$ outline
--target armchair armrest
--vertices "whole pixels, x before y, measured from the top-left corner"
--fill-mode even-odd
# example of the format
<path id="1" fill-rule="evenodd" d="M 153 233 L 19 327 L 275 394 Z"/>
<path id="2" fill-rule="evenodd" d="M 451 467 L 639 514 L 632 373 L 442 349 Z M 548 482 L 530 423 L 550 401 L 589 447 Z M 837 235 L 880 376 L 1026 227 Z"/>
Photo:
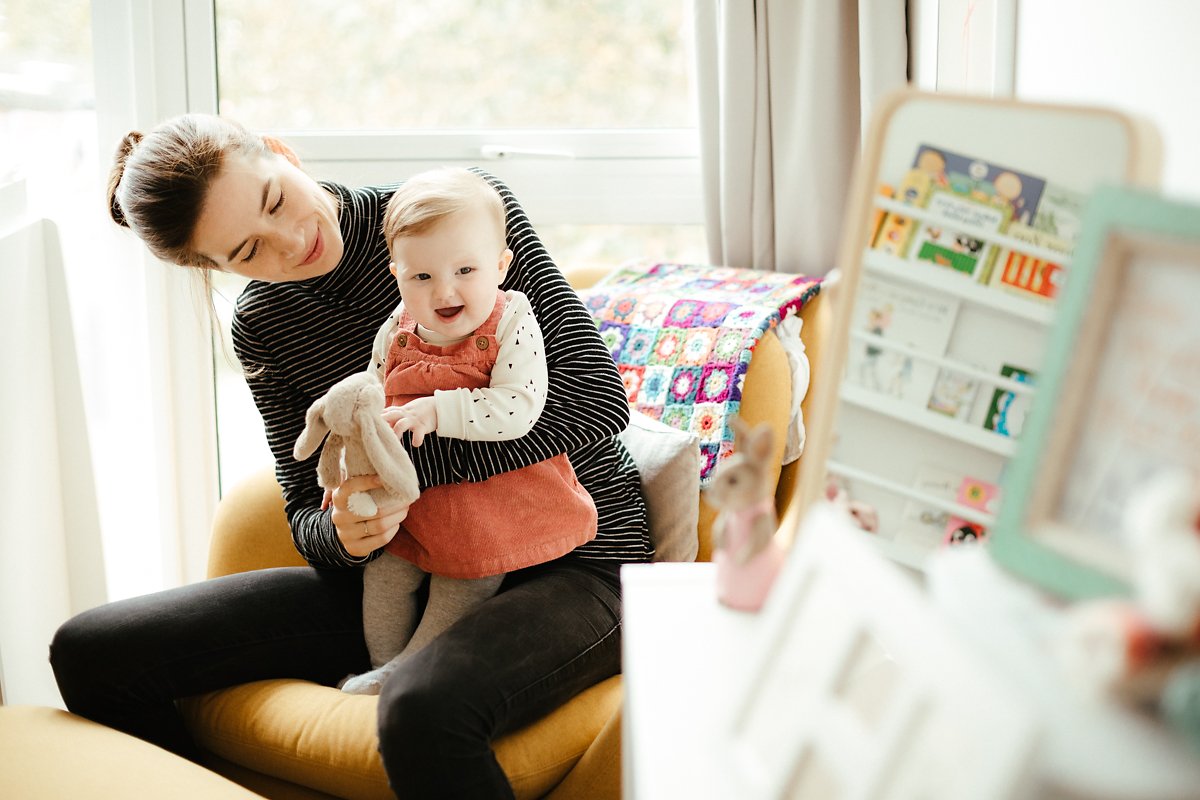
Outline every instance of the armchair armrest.
<path id="1" fill-rule="evenodd" d="M 306 562 L 295 549 L 286 517 L 282 495 L 272 467 L 267 467 L 240 482 L 222 498 L 214 517 L 207 572 L 209 578 L 258 569 L 285 566 L 305 566 Z"/>

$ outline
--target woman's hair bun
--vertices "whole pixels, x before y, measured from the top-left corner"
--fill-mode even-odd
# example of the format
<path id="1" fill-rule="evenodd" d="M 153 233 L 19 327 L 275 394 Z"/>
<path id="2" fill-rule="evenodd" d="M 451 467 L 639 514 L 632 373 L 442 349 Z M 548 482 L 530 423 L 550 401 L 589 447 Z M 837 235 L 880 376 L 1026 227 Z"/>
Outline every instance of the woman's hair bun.
<path id="1" fill-rule="evenodd" d="M 120 184 L 128 159 L 136 146 L 143 139 L 143 134 L 138 131 L 131 131 L 122 138 L 115 154 L 107 188 L 107 196 L 110 215 L 116 223 L 125 227 L 129 227 L 117 197 L 117 190 Z"/>

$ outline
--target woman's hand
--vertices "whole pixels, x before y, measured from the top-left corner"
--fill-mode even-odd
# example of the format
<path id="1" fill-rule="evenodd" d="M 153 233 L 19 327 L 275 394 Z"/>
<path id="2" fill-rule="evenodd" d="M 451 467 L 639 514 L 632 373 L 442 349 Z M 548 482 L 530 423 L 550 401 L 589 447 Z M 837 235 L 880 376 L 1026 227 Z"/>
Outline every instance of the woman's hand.
<path id="1" fill-rule="evenodd" d="M 347 503 L 352 494 L 382 487 L 382 482 L 378 475 L 366 475 L 346 479 L 333 491 L 326 490 L 326 499 L 321 508 L 332 506 L 331 518 L 343 547 L 350 556 L 363 557 L 386 545 L 397 534 L 400 524 L 407 515 L 408 505 L 401 503 L 379 508 L 374 517 L 362 517 L 348 510 Z"/>
<path id="2" fill-rule="evenodd" d="M 401 406 L 387 408 L 383 413 L 383 418 L 393 429 L 399 438 L 406 431 L 412 431 L 412 447 L 420 446 L 426 434 L 436 432 L 438 420 L 436 402 L 433 397 L 421 397 L 413 400 Z"/>

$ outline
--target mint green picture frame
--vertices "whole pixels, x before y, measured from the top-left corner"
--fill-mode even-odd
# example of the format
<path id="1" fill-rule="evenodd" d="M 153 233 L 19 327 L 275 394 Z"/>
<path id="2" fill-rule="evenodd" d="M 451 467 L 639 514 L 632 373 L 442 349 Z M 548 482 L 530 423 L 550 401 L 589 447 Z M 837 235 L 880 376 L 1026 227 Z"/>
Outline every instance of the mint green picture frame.
<path id="1" fill-rule="evenodd" d="M 1136 397 L 1135 360 L 1131 360 L 1128 385 L 1112 379 L 1119 371 L 1117 363 L 1107 365 L 1122 312 L 1136 314 L 1128 308 L 1133 273 L 1154 266 L 1156 284 L 1168 275 L 1173 282 L 1167 299 L 1176 298 L 1181 308 L 1200 299 L 1200 207 L 1138 190 L 1105 186 L 1095 192 L 1089 202 L 1031 410 L 1018 449 L 1004 482 L 1004 501 L 988 545 L 996 561 L 1009 570 L 1058 595 L 1074 600 L 1130 593 L 1130 555 L 1115 525 L 1083 526 L 1063 512 L 1065 496 L 1095 462 L 1084 458 L 1102 446 L 1116 465 L 1123 445 L 1137 449 L 1141 467 L 1156 457 L 1142 439 L 1122 441 L 1124 430 L 1103 428 L 1113 441 L 1101 443 L 1093 421 L 1131 396 Z M 1101 502 L 1119 509 L 1129 485 L 1107 477 Z M 1168 326 L 1159 323 L 1146 352 L 1153 352 L 1155 341 L 1175 349 L 1185 346 Z M 1178 408 L 1154 408 L 1155 424 L 1195 422 L 1193 414 L 1186 419 L 1162 418 Z M 1175 463 L 1178 453 L 1163 454 L 1164 463 L 1200 470 L 1200 453 L 1188 465 Z M 1101 496 L 1098 480 L 1088 486 L 1092 496 Z M 1139 325 L 1139 330 L 1155 330 L 1155 326 Z"/>

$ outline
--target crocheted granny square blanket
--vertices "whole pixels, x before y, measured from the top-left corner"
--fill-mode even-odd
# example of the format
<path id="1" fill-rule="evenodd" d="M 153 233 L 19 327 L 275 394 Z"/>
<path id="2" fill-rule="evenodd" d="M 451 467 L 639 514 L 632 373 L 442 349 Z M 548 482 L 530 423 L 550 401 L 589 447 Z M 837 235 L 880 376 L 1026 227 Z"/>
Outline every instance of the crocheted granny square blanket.
<path id="1" fill-rule="evenodd" d="M 726 267 L 664 263 L 632 263 L 619 268 L 593 287 L 580 292 L 621 373 L 630 404 L 641 412 L 675 428 L 697 434 L 702 454 L 701 484 L 706 485 L 717 462 L 732 452 L 733 436 L 728 420 L 739 412 L 744 379 L 757 341 L 784 317 L 797 311 L 820 290 L 820 278 Z"/>

